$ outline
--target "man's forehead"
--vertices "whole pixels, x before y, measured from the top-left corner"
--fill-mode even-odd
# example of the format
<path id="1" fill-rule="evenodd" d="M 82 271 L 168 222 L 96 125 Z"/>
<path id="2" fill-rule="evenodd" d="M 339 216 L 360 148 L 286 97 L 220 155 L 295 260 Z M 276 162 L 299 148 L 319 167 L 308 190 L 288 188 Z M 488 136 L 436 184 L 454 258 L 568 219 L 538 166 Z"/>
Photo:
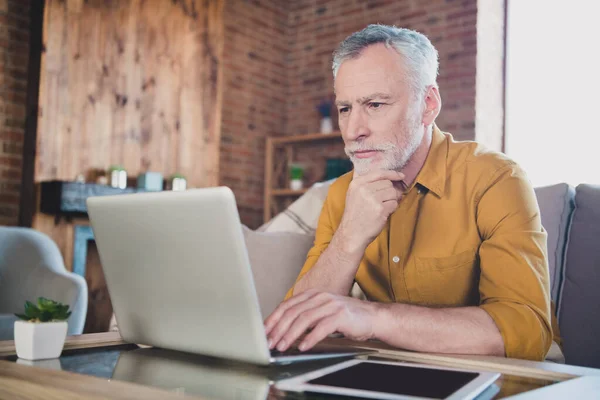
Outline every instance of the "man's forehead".
<path id="1" fill-rule="evenodd" d="M 349 97 L 356 98 L 364 97 L 376 92 L 381 93 L 392 93 L 398 91 L 404 91 L 405 75 L 406 75 L 403 63 L 399 54 L 394 50 L 378 44 L 370 46 L 363 50 L 358 57 L 344 61 L 340 66 L 334 81 L 334 91 L 337 99 L 344 100 L 353 100 Z"/>
<path id="2" fill-rule="evenodd" d="M 402 81 L 399 77 L 392 75 L 382 74 L 381 71 L 363 71 L 363 73 L 359 73 L 352 75 L 338 75 L 334 83 L 334 92 L 336 97 L 336 101 L 342 101 L 346 102 L 359 101 L 365 98 L 376 97 L 393 97 L 400 94 L 405 89 Z"/>

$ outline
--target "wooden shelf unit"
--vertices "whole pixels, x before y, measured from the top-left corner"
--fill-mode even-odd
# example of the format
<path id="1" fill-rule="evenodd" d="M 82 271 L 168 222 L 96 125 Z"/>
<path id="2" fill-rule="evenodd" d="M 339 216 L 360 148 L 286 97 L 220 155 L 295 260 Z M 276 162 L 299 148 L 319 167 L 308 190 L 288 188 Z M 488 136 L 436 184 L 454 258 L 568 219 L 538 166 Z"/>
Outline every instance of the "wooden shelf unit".
<path id="1" fill-rule="evenodd" d="M 264 212 L 263 217 L 265 224 L 279 211 L 277 207 L 277 199 L 285 198 L 290 199 L 300 196 L 305 193 L 309 189 L 293 190 L 283 187 L 281 187 L 289 182 L 288 176 L 289 166 L 293 161 L 295 145 L 308 145 L 325 141 L 333 141 L 337 140 L 341 142 L 342 137 L 340 132 L 333 132 L 329 134 L 318 133 L 290 136 L 267 137 L 265 153 L 264 201 Z"/>

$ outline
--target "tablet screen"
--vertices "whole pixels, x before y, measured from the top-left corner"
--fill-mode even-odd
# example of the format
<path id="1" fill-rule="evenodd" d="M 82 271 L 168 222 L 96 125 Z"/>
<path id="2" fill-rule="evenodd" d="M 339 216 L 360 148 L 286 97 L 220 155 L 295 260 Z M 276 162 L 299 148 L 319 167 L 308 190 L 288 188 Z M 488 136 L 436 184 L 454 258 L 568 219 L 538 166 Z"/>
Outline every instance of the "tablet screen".
<path id="1" fill-rule="evenodd" d="M 478 373 L 434 369 L 408 366 L 404 365 L 394 365 L 362 362 L 346 368 L 342 369 L 307 382 L 311 384 L 353 389 L 388 393 L 400 395 L 406 395 L 439 399 L 444 399 L 478 377 Z"/>

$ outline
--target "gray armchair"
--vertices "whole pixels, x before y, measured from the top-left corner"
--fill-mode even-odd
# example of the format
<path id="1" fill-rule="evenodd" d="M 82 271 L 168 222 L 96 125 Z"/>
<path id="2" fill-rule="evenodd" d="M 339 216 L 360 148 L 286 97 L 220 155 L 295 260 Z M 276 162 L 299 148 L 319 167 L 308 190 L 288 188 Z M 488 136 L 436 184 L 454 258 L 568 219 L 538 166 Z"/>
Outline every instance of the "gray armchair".
<path id="1" fill-rule="evenodd" d="M 35 301 L 39 296 L 44 297 L 67 304 L 71 307 L 72 313 L 68 321 L 68 335 L 82 334 L 87 312 L 88 291 L 85 279 L 66 270 L 61 253 L 55 243 L 47 236 L 32 229 L 12 227 L 0 227 L 0 340 L 12 340 L 14 336 L 13 329 L 15 319 L 14 312 L 23 312 L 23 307 L 26 300 Z"/>

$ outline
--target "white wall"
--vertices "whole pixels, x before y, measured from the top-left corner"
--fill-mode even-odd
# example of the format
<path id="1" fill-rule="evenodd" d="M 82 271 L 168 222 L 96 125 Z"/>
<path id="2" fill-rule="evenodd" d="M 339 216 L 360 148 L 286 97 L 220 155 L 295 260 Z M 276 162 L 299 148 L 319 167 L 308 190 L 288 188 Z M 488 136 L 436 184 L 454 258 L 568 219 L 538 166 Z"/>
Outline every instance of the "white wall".
<path id="1" fill-rule="evenodd" d="M 600 184 L 600 122 L 597 117 L 600 113 L 600 22 L 600 0 L 511 0 L 508 9 L 507 58 L 506 153 L 524 167 L 534 185 L 538 186 L 560 182 Z"/>

